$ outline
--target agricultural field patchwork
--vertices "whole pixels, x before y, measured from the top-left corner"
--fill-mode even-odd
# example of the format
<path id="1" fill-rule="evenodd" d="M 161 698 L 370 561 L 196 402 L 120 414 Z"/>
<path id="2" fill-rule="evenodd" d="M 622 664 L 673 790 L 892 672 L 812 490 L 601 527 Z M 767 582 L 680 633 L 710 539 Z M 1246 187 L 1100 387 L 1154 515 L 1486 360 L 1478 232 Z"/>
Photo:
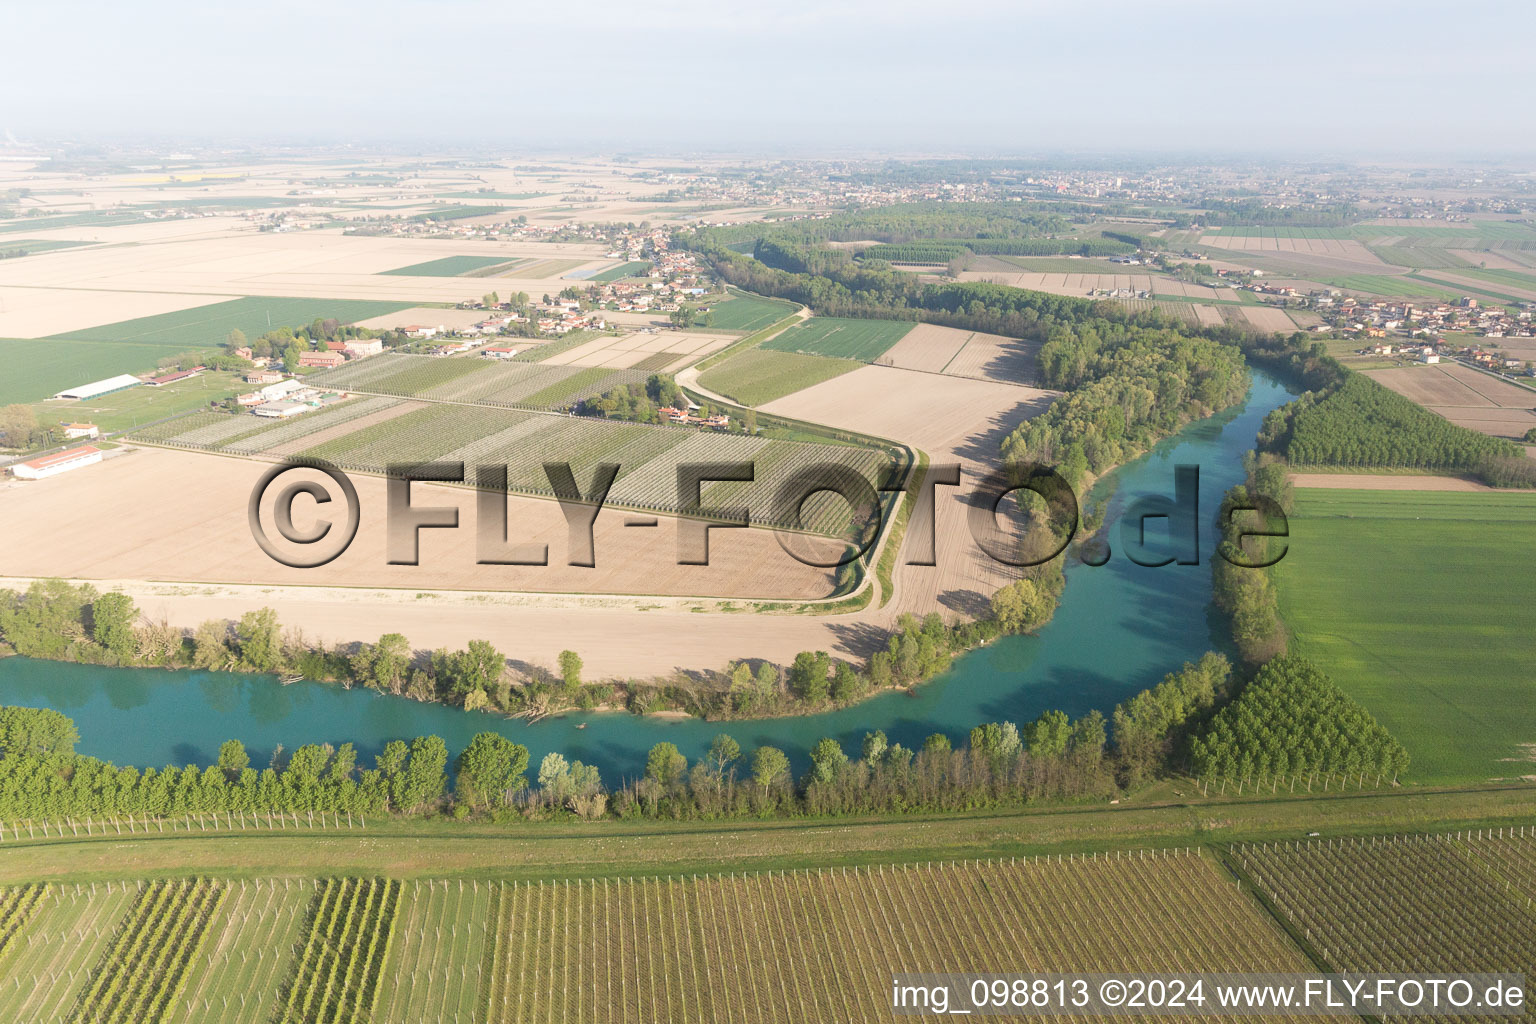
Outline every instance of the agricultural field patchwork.
<path id="1" fill-rule="evenodd" d="M 1282 616 L 1294 634 L 1293 649 L 1309 658 L 1369 711 L 1406 747 L 1413 761 L 1406 777 L 1420 784 L 1481 782 L 1532 775 L 1536 751 L 1536 702 L 1530 699 L 1529 629 L 1511 610 L 1536 603 L 1536 581 L 1520 556 L 1536 523 L 1536 493 L 1297 490 L 1288 551 L 1276 569 Z"/>
<path id="2" fill-rule="evenodd" d="M 733 356 L 702 374 L 699 379 L 699 385 L 746 406 L 759 406 L 857 369 L 863 364 L 850 360 L 756 348 Z"/>
<path id="3" fill-rule="evenodd" d="M 474 357 L 445 358 L 391 353 L 313 375 L 309 379 L 315 386 L 405 398 L 420 397 L 438 401 L 481 404 L 509 408 L 561 410 L 621 386 L 646 381 L 649 372 L 644 369 L 617 369 L 522 362 L 503 362 Z"/>
<path id="4" fill-rule="evenodd" d="M 913 330 L 914 324 L 902 321 L 843 319 L 828 317 L 815 317 L 777 335 L 760 346 L 768 350 L 816 355 L 868 362 L 873 362 Z"/>
<path id="5" fill-rule="evenodd" d="M 392 465 L 440 461 L 507 466 L 509 492 L 548 496 L 553 492 L 542 464 L 553 458 L 568 462 L 584 487 L 600 463 L 617 463 L 621 467 L 607 499 L 610 504 L 675 514 L 685 511 L 678 499 L 678 466 L 691 463 L 752 462 L 756 476 L 753 482 L 712 482 L 702 488 L 705 507 L 749 506 L 754 522 L 804 528 L 830 535 L 842 535 L 851 527 L 847 503 L 832 494 L 817 494 L 797 513 L 791 500 L 778 495 L 778 488 L 800 470 L 815 463 L 836 463 L 876 484 L 890 463 L 890 455 L 872 447 L 764 439 L 743 435 L 497 408 L 374 396 L 350 399 L 286 421 L 265 420 L 245 414 L 197 413 L 135 433 L 137 440 L 166 446 L 241 455 L 279 455 L 324 460 L 348 470 L 378 473 Z M 572 387 L 584 371 L 577 371 L 557 386 Z"/>
<path id="6" fill-rule="evenodd" d="M 87 341 L 152 343 L 161 347 L 182 351 L 219 346 L 231 330 L 238 329 L 251 338 L 272 329 L 285 326 L 302 326 L 321 318 L 333 318 L 345 324 L 406 308 L 410 304 L 384 301 L 267 297 L 248 297 L 71 332 L 61 337 Z"/>

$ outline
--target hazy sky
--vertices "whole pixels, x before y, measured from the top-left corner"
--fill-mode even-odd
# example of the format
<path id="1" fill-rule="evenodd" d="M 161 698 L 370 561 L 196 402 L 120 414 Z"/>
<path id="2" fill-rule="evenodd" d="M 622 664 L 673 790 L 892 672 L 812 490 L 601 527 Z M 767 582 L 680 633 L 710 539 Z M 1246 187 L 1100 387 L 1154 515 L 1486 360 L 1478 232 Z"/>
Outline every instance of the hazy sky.
<path id="1" fill-rule="evenodd" d="M 583 0 L 567 3 L 274 0 L 241 6 L 154 0 L 135 4 L 43 0 L 7 5 L 0 71 L 0 128 L 21 137 L 137 133 L 193 137 L 486 143 L 487 147 L 644 145 L 681 151 L 790 145 L 1025 153 L 1059 149 L 1323 153 L 1418 152 L 1460 157 L 1536 150 L 1530 49 L 1536 6 L 1524 0 L 1246 3 L 1193 0 L 1082 3 L 990 0 L 735 4 L 711 0 Z"/>

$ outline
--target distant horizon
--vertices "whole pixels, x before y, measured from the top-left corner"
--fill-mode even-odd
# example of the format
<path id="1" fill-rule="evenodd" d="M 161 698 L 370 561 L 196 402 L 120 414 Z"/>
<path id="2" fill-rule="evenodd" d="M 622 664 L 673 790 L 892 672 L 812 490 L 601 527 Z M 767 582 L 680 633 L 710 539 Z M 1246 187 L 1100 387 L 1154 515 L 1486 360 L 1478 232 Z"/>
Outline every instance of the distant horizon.
<path id="1" fill-rule="evenodd" d="M 887 147 L 765 143 L 756 147 L 725 144 L 676 148 L 653 142 L 641 146 L 625 140 L 586 139 L 581 144 L 553 142 L 499 146 L 467 138 L 386 136 L 329 142 L 300 136 L 222 137 L 192 133 L 112 132 L 48 135 L 12 132 L 0 139 L 0 158 L 49 160 L 99 148 L 166 161 L 213 159 L 224 152 L 234 161 L 249 155 L 270 158 L 287 151 L 290 158 L 332 159 L 350 156 L 381 160 L 444 158 L 459 160 L 516 160 L 538 158 L 665 160 L 817 161 L 885 161 L 904 163 L 951 161 L 1034 164 L 1045 170 L 1080 169 L 1093 165 L 1124 170 L 1130 165 L 1181 167 L 1202 163 L 1231 168 L 1247 162 L 1265 162 L 1265 170 L 1396 165 L 1425 169 L 1492 168 L 1536 175 L 1536 140 L 1527 147 L 1471 153 L 1418 150 L 1313 151 L 1242 149 L 1192 149 L 1057 147 L 1013 151 L 979 147 Z"/>
<path id="2" fill-rule="evenodd" d="M 1037 0 L 982 0 L 949 20 L 913 0 L 827 5 L 793 1 L 768 9 L 726 11 L 697 0 L 661 0 L 644 8 L 600 0 L 574 11 L 538 5 L 500 6 L 462 0 L 305 3 L 279 0 L 255 14 L 168 0 L 133 8 L 83 1 L 21 7 L 11 15 L 13 51 L 0 71 L 0 88 L 13 99 L 0 124 L 17 138 L 122 136 L 329 141 L 353 139 L 406 147 L 466 144 L 508 148 L 747 152 L 802 156 L 808 151 L 954 152 L 1043 151 L 1230 154 L 1263 160 L 1298 152 L 1326 159 L 1434 158 L 1512 159 L 1530 154 L 1527 49 L 1536 10 L 1479 0 L 1456 4 L 1338 5 L 1309 0 L 1256 10 L 1204 0 L 1097 8 L 1092 19 Z"/>

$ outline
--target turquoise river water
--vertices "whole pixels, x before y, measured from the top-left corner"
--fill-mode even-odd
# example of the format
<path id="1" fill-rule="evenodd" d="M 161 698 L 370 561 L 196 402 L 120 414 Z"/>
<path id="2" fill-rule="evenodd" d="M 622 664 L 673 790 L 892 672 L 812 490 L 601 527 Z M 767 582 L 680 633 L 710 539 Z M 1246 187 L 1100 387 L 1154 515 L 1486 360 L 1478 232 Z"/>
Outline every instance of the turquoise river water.
<path id="1" fill-rule="evenodd" d="M 1210 564 L 1217 537 L 1213 525 L 1222 492 L 1242 479 L 1241 456 L 1251 446 L 1263 416 L 1291 398 L 1286 388 L 1257 372 L 1246 403 L 1189 427 L 1113 474 L 1106 535 L 1114 552 L 1105 566 L 1068 565 L 1066 591 L 1054 619 L 1036 635 L 1009 637 L 959 657 L 947 673 L 909 693 L 892 692 L 842 710 L 811 716 L 718 723 L 614 713 L 565 715 L 534 724 L 321 683 L 282 685 L 272 677 L 145 669 L 116 669 L 15 658 L 0 659 L 0 703 L 54 708 L 74 718 L 82 736 L 78 751 L 139 767 L 212 762 L 225 738 L 242 739 L 257 764 L 265 764 L 276 745 L 352 741 L 368 762 L 391 739 L 441 734 L 453 755 L 478 731 L 495 730 L 529 747 L 534 765 L 550 750 L 599 766 L 609 784 L 640 774 L 650 745 L 670 739 L 692 760 L 718 732 L 728 731 L 748 750 L 763 743 L 783 747 L 800 767 L 810 746 L 825 736 L 837 737 L 852 754 L 866 731 L 883 728 L 892 740 L 914 747 L 936 730 L 958 740 L 980 721 L 1028 721 L 1056 707 L 1075 717 L 1096 707 L 1104 712 L 1183 663 L 1225 645 L 1210 611 Z M 1125 557 L 1117 516 L 1137 495 L 1173 495 L 1175 465 L 1199 466 L 1200 565 L 1138 566 Z"/>

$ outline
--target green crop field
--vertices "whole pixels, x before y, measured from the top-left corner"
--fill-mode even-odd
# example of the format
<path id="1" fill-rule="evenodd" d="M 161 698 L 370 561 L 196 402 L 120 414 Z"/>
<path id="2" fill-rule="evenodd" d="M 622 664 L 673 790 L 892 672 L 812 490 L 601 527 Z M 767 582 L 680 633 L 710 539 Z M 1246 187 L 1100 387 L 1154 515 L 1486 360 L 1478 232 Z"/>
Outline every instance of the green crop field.
<path id="1" fill-rule="evenodd" d="M 490 215 L 504 212 L 506 208 L 499 206 L 473 205 L 456 204 L 450 205 L 436 206 L 429 210 L 412 216 L 410 220 L 419 222 L 428 220 L 441 221 L 458 220 Z"/>
<path id="2" fill-rule="evenodd" d="M 454 277 L 468 275 L 475 271 L 512 262 L 506 256 L 489 256 L 455 255 L 380 272 L 385 275 L 403 276 Z"/>
<path id="3" fill-rule="evenodd" d="M 588 280 L 599 283 L 605 283 L 620 280 L 627 277 L 644 276 L 648 274 L 652 267 L 652 263 L 646 260 L 628 262 L 605 271 L 589 278 Z"/>
<path id="4" fill-rule="evenodd" d="M 1405 245 L 1371 246 L 1370 250 L 1385 262 L 1406 268 L 1427 269 L 1443 269 L 1464 268 L 1470 266 L 1468 262 L 1450 251 L 1448 247 Z"/>
<path id="5" fill-rule="evenodd" d="M 762 329 L 795 312 L 798 307 L 794 303 L 740 294 L 709 307 L 709 328 L 727 331 L 739 331 L 748 333 Z"/>
<path id="6" fill-rule="evenodd" d="M 1344 289 L 1387 297 L 1426 298 L 1449 302 L 1454 301 L 1464 293 L 1452 290 L 1453 286 L 1427 283 L 1408 276 L 1370 275 L 1319 275 L 1316 279 L 1323 283 Z"/>
<path id="7" fill-rule="evenodd" d="M 1524 555 L 1536 524 L 1536 493 L 1366 491 L 1299 489 L 1288 552 L 1276 569 L 1283 618 L 1294 635 L 1293 649 L 1309 657 L 1396 736 L 1414 759 L 1407 778 L 1420 783 L 1470 782 L 1532 774 L 1530 745 L 1536 742 L 1536 701 L 1531 698 L 1530 630 L 1521 616 L 1536 603 L 1536 580 Z"/>
<path id="8" fill-rule="evenodd" d="M 19 251 L 25 251 L 28 255 L 92 244 L 84 241 L 21 239 L 5 239 L 0 245 L 0 258 L 13 257 Z"/>
<path id="9" fill-rule="evenodd" d="M 848 359 L 871 363 L 913 329 L 914 323 L 902 321 L 848 319 L 828 317 L 814 317 L 779 334 L 762 345 L 764 349 Z"/>
<path id="10" fill-rule="evenodd" d="M 554 193 L 534 192 L 512 193 L 493 191 L 471 191 L 446 192 L 438 194 L 442 198 L 471 199 L 496 199 L 516 201 L 540 198 Z"/>
<path id="11" fill-rule="evenodd" d="M 50 339 L 0 339 L 0 405 L 40 401 L 66 388 L 126 373 L 144 373 L 154 370 L 158 360 L 181 351 L 152 344 L 134 343 L 110 344 L 96 342 Z"/>
<path id="12" fill-rule="evenodd" d="M 1522 289 L 1536 289 L 1536 270 L 1528 271 L 1519 271 L 1507 269 L 1492 269 L 1474 267 L 1465 269 L 1459 268 L 1455 272 L 1460 276 L 1471 277 L 1497 284 L 1501 284 Z"/>
<path id="13" fill-rule="evenodd" d="M 757 348 L 735 355 L 701 375 L 699 382 L 702 387 L 723 395 L 745 406 L 758 406 L 859 368 L 863 364 L 850 360 Z"/>
<path id="14" fill-rule="evenodd" d="M 296 327 L 308 324 L 318 318 L 333 318 L 345 324 L 408 308 L 410 303 L 362 300 L 268 297 L 247 297 L 70 332 L 55 337 L 96 342 L 135 342 L 154 345 L 177 352 L 221 345 L 229 331 L 237 328 L 251 338 L 283 326 Z"/>

